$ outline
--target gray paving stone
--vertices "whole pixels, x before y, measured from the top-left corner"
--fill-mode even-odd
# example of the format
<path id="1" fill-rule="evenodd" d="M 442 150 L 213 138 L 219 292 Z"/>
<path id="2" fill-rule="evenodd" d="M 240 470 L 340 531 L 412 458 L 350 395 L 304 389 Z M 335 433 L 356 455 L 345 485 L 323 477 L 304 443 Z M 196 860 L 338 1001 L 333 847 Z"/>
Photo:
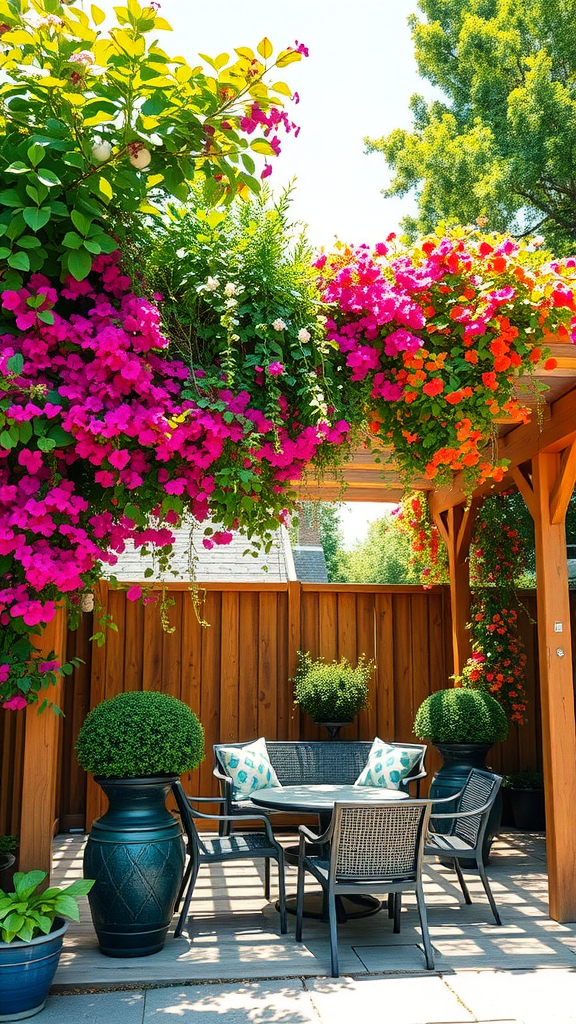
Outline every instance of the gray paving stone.
<path id="1" fill-rule="evenodd" d="M 49 997 L 45 1009 L 37 1020 L 44 1024 L 96 1024 L 142 1024 L 144 1009 L 144 993 L 140 991 L 131 991 L 70 995 Z"/>
<path id="2" fill-rule="evenodd" d="M 221 1024 L 225 1018 L 226 1024 L 321 1024 L 310 995 L 304 988 L 302 982 L 297 979 L 289 981 L 275 981 L 246 985 L 227 985 L 185 986 L 159 990 L 151 990 L 146 993 L 144 1024 L 171 1024 L 176 1021 L 180 1024 Z"/>
<path id="3" fill-rule="evenodd" d="M 403 1024 L 464 1024 L 477 1020 L 439 976 L 431 974 L 426 976 L 375 978 L 308 979 L 304 983 L 319 1013 L 322 1024 L 348 1024 L 352 1021 L 368 1020 L 397 1021 Z"/>
<path id="4" fill-rule="evenodd" d="M 529 971 L 523 970 L 515 971 L 505 970 L 486 972 L 464 971 L 451 975 L 447 980 L 448 986 L 475 1014 L 479 1021 L 505 1020 L 509 1018 L 527 1024 L 576 1024 L 576 971 L 559 968 Z"/>

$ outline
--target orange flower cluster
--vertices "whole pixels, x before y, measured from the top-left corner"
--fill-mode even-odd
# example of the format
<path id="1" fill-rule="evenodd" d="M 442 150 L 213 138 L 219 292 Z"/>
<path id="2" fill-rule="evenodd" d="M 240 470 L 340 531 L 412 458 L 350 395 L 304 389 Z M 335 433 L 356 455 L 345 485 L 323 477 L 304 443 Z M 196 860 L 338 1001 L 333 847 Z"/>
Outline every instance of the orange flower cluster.
<path id="1" fill-rule="evenodd" d="M 351 380 L 365 390 L 370 433 L 393 443 L 394 458 L 408 481 L 421 476 L 438 484 L 450 482 L 453 472 L 462 470 L 467 486 L 502 478 L 506 464 L 493 455 L 498 418 L 527 422 L 531 411 L 514 390 L 519 376 L 532 373 L 537 366 L 550 370 L 556 365 L 545 346 L 553 340 L 576 338 L 576 260 L 550 262 L 547 254 L 533 251 L 528 242 L 518 242 L 506 236 L 482 235 L 473 229 L 454 229 L 443 237 L 433 235 L 411 249 L 400 249 L 392 235 L 371 254 L 367 248 L 341 250 L 334 258 L 323 258 L 320 283 L 329 306 L 328 340 L 339 347 L 353 373 Z M 462 437 L 463 425 L 471 425 Z"/>

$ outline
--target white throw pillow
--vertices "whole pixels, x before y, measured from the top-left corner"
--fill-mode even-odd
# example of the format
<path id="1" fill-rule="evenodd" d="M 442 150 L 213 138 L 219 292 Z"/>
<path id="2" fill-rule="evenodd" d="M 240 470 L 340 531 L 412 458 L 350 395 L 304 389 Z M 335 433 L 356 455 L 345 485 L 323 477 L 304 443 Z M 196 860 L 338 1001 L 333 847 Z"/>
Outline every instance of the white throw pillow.
<path id="1" fill-rule="evenodd" d="M 219 756 L 226 770 L 232 781 L 234 799 L 239 801 L 247 799 L 255 790 L 280 787 L 281 785 L 271 764 L 264 737 L 242 747 L 226 746 L 219 746 Z"/>
<path id="2" fill-rule="evenodd" d="M 379 787 L 394 790 L 398 790 L 402 781 L 409 773 L 421 756 L 421 751 L 417 749 L 400 747 L 386 743 L 378 738 L 374 738 L 366 766 L 354 784 L 356 786 Z"/>

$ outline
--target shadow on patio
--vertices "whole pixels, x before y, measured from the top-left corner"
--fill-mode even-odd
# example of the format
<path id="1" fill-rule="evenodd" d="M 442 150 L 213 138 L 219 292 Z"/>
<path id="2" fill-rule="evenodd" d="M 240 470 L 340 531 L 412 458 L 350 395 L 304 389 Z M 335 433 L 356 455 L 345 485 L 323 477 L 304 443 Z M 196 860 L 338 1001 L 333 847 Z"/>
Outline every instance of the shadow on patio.
<path id="1" fill-rule="evenodd" d="M 164 951 L 151 957 L 116 960 L 99 954 L 86 900 L 82 900 L 81 923 L 70 925 L 53 991 L 100 987 L 147 986 L 161 984 L 324 976 L 329 974 L 330 959 L 327 924 L 306 920 L 302 945 L 294 940 L 294 918 L 289 916 L 289 935 L 279 936 L 277 911 L 263 897 L 263 866 L 248 861 L 202 868 L 198 879 L 187 933 L 177 940 L 169 935 Z M 466 874 L 474 904 L 465 906 L 453 871 L 431 860 L 425 864 L 425 888 L 437 973 L 448 974 L 458 970 L 531 970 L 544 967 L 576 968 L 576 925 L 563 925 L 549 919 L 544 837 L 511 831 L 499 835 L 488 871 L 503 921 L 501 929 L 495 926 L 479 880 L 474 871 Z M 338 926 L 342 975 L 370 975 L 382 973 L 425 973 L 414 899 L 405 897 L 401 934 L 395 935 L 385 912 Z M 59 885 L 81 875 L 84 836 L 58 835 L 55 840 L 53 881 Z M 296 869 L 287 867 L 287 890 L 295 893 Z M 294 839 L 286 836 L 286 845 Z"/>

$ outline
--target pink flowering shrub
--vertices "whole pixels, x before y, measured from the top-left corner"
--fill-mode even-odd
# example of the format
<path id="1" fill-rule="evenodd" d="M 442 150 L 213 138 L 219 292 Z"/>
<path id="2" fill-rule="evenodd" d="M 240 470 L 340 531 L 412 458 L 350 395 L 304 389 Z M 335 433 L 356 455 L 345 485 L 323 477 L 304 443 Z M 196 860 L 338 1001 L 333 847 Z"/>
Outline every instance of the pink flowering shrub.
<path id="1" fill-rule="evenodd" d="M 328 338 L 344 354 L 351 377 L 363 401 L 371 433 L 392 450 L 394 458 L 409 483 L 419 477 L 447 484 L 455 471 L 461 471 L 468 487 L 490 478 L 502 479 L 506 463 L 494 458 L 490 445 L 496 438 L 495 417 L 507 416 L 513 421 L 526 422 L 531 412 L 515 388 L 519 376 L 531 373 L 538 364 L 554 369 L 546 344 L 576 338 L 576 258 L 553 262 L 528 243 L 465 229 L 455 229 L 444 236 L 432 235 L 408 250 L 396 246 L 393 235 L 372 252 L 365 246 L 322 256 L 316 263 L 328 316 Z"/>
<path id="2" fill-rule="evenodd" d="M 183 363 L 167 358 L 167 339 L 161 334 L 159 307 L 134 293 L 116 254 L 96 258 L 90 279 L 79 282 L 70 277 L 58 288 L 41 274 L 32 275 L 25 287 L 0 294 L 5 323 L 0 358 L 0 537 L 0 620 L 4 642 L 0 659 L 0 698 L 6 708 L 20 707 L 22 694 L 29 702 L 60 667 L 52 660 L 26 666 L 21 647 L 28 634 L 50 621 L 63 597 L 73 604 L 99 574 L 102 563 L 112 567 L 129 539 L 138 548 L 170 549 L 173 532 L 185 512 L 201 523 L 210 515 L 226 527 L 249 526 L 250 531 L 265 532 L 283 517 L 289 485 L 325 446 L 339 444 L 347 437 L 348 423 L 341 421 L 303 426 L 285 402 L 277 425 L 253 404 L 248 391 L 233 392 L 222 378 L 220 385 L 200 392 Z M 230 543 L 232 534 L 226 528 L 208 535 L 208 546 Z M 139 588 L 132 588 L 130 599 L 140 598 Z"/>

